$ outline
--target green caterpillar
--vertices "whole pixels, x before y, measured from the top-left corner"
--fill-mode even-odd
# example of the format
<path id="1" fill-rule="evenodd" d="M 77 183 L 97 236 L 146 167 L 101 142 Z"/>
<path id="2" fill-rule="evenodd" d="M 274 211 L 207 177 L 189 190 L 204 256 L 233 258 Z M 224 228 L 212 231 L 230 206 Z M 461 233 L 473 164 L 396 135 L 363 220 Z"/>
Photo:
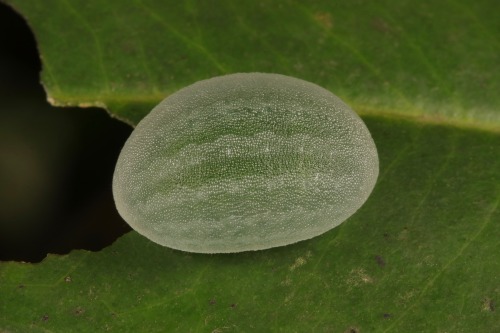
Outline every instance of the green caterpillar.
<path id="1" fill-rule="evenodd" d="M 113 192 L 118 212 L 136 231 L 159 244 L 188 252 L 217 253 L 257 250 L 286 245 L 317 236 L 340 224 L 350 216 L 365 202 L 375 185 L 379 169 L 376 147 L 367 128 L 359 117 L 335 95 L 317 85 L 298 79 L 276 74 L 244 73 L 218 77 L 198 82 L 179 91 L 162 101 L 137 126 L 125 144 L 117 162 L 113 182 Z"/>

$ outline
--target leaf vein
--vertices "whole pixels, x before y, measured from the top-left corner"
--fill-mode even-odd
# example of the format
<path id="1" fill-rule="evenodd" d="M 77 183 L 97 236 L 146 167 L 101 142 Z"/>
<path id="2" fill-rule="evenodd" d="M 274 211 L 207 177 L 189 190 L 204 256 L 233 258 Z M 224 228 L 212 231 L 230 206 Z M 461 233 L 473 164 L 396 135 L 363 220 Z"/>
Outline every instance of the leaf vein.
<path id="1" fill-rule="evenodd" d="M 327 35 L 331 38 L 338 44 L 346 49 L 351 53 L 377 78 L 383 83 L 387 83 L 392 90 L 408 105 L 412 105 L 404 93 L 399 89 L 395 88 L 390 82 L 385 82 L 383 77 L 381 74 L 379 69 L 373 64 L 354 46 L 330 31 L 321 26 L 314 18 L 314 17 L 310 10 L 303 5 L 297 4 L 313 23 L 323 29 Z"/>
<path id="2" fill-rule="evenodd" d="M 497 196 L 486 215 L 483 223 L 479 227 L 475 234 L 471 238 L 466 241 L 454 257 L 449 260 L 425 285 L 422 289 L 418 297 L 397 319 L 388 327 L 382 333 L 386 333 L 393 329 L 399 323 L 404 319 L 423 297 L 426 292 L 433 286 L 435 282 L 444 272 L 450 268 L 452 264 L 460 258 L 467 249 L 479 236 L 486 228 L 492 220 L 492 216 L 497 210 L 500 203 L 500 192 L 499 190 Z"/>
<path id="3" fill-rule="evenodd" d="M 221 63 L 217 60 L 213 53 L 204 46 L 196 41 L 192 38 L 184 34 L 183 34 L 173 27 L 165 22 L 161 16 L 160 16 L 147 6 L 140 0 L 136 0 L 137 5 L 145 11 L 149 16 L 174 35 L 181 40 L 186 44 L 194 48 L 207 57 L 217 69 L 223 73 L 229 73 L 228 69 Z"/>
<path id="4" fill-rule="evenodd" d="M 106 89 L 108 92 L 110 89 L 109 78 L 106 69 L 104 65 L 102 48 L 99 40 L 95 31 L 92 27 L 87 21 L 72 5 L 68 0 L 61 0 L 72 14 L 80 21 L 82 25 L 90 34 L 94 42 L 96 48 L 99 64 L 99 68 L 104 80 Z"/>

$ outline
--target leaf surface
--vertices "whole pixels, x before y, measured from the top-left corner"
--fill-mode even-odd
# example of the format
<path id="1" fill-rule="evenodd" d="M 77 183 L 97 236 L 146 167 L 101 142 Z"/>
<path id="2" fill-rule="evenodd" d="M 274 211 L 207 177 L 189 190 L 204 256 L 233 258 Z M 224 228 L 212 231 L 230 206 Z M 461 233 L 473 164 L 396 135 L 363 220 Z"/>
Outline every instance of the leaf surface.
<path id="1" fill-rule="evenodd" d="M 401 115 L 426 118 L 433 121 L 498 129 L 500 125 L 500 79 L 500 64 L 498 60 L 500 24 L 494 9 L 498 4 L 492 0 L 467 1 L 463 0 L 433 1 L 305 1 L 268 1 L 260 2 L 127 0 L 120 3 L 82 0 L 48 0 L 43 2 L 7 0 L 23 14 L 34 31 L 43 61 L 42 79 L 51 102 L 58 105 L 91 105 L 106 106 L 113 115 L 133 123 L 141 119 L 152 107 L 169 94 L 198 80 L 236 72 L 272 72 L 298 77 L 325 87 L 349 103 L 360 113 Z"/>
<path id="2" fill-rule="evenodd" d="M 61 105 L 105 105 L 111 114 L 134 124 L 167 95 L 198 80 L 226 73 L 259 71 L 286 74 L 312 81 L 334 92 L 361 113 L 377 145 L 380 158 L 380 175 L 374 191 L 365 205 L 345 223 L 319 237 L 293 245 L 269 250 L 227 255 L 201 255 L 185 253 L 158 246 L 132 231 L 101 252 L 76 251 L 64 256 L 51 255 L 39 264 L 0 262 L 0 331 L 15 332 L 128 331 L 173 332 L 308 332 L 500 332 L 500 320 L 496 306 L 500 299 L 500 244 L 500 145 L 499 44 L 500 21 L 495 17 L 496 1 L 432 1 L 334 2 L 128 1 L 114 2 L 51 0 L 40 2 L 9 0 L 27 19 L 36 36 L 43 62 L 42 79 L 51 101 Z"/>

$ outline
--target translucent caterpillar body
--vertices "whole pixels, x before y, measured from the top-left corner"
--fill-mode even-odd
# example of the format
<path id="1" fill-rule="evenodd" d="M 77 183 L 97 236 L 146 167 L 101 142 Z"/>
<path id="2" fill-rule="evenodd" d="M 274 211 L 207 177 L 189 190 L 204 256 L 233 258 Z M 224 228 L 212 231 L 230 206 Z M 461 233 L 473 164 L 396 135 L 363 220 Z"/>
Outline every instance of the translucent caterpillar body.
<path id="1" fill-rule="evenodd" d="M 317 85 L 298 79 L 276 74 L 247 73 L 222 76 L 198 82 L 179 91 L 162 101 L 137 126 L 123 148 L 116 166 L 113 182 L 113 192 L 118 212 L 136 231 L 159 244 L 184 251 L 207 253 L 237 252 L 263 249 L 290 244 L 317 236 L 340 224 L 350 216 L 365 202 L 375 185 L 378 174 L 378 157 L 375 145 L 368 130 L 360 118 L 336 96 Z"/>

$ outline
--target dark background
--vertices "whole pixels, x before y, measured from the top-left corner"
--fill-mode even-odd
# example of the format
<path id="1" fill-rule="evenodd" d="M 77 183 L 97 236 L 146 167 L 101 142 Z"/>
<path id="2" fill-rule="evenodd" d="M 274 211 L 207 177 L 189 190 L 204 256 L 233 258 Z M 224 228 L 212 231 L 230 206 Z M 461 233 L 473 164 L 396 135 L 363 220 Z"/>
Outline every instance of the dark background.
<path id="1" fill-rule="evenodd" d="M 41 65 L 34 37 L 23 18 L 6 5 L 0 2 L 0 260 L 15 260 L 31 262 L 39 262 L 49 253 L 65 254 L 74 249 L 100 250 L 131 229 L 117 214 L 111 192 L 112 174 L 120 149 L 133 128 L 112 118 L 103 110 L 96 108 L 56 108 L 49 105 L 39 77 Z"/>

